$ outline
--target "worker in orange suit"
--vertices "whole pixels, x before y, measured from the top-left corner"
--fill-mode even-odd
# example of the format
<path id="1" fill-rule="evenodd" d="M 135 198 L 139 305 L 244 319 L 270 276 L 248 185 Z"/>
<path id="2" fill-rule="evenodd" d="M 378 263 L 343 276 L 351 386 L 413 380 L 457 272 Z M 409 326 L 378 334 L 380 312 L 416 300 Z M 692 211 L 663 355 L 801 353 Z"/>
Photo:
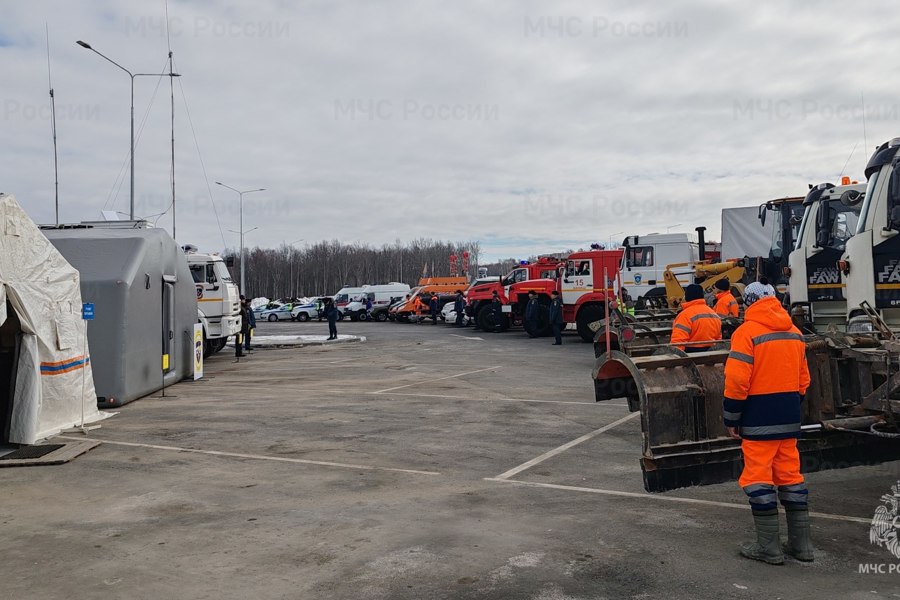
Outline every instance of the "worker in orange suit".
<path id="1" fill-rule="evenodd" d="M 670 341 L 671 344 L 686 352 L 701 352 L 709 350 L 713 343 L 722 339 L 721 326 L 721 319 L 705 302 L 703 290 L 700 285 L 692 284 L 685 289 L 685 300 L 681 305 L 681 310 L 674 320 Z M 695 344 L 687 346 L 681 344 L 688 342 L 704 342 L 709 341 L 710 345 Z"/>
<path id="2" fill-rule="evenodd" d="M 714 285 L 717 291 L 715 296 L 716 300 L 714 308 L 715 312 L 722 317 L 739 317 L 739 309 L 738 304 L 730 290 L 730 283 L 727 278 L 723 278 L 716 281 Z"/>
<path id="3" fill-rule="evenodd" d="M 772 564 L 783 564 L 785 553 L 807 563 L 813 560 L 813 548 L 810 538 L 808 491 L 800 470 L 800 459 L 797 444 L 801 429 L 803 398 L 810 384 L 805 341 L 776 297 L 772 287 L 754 281 L 744 290 L 745 319 L 731 337 L 731 349 L 725 368 L 724 423 L 731 437 L 742 440 L 744 467 L 739 483 L 748 497 L 756 529 L 757 542 L 742 544 L 742 556 Z M 782 546 L 779 538 L 778 499 L 786 511 L 789 541 Z"/>

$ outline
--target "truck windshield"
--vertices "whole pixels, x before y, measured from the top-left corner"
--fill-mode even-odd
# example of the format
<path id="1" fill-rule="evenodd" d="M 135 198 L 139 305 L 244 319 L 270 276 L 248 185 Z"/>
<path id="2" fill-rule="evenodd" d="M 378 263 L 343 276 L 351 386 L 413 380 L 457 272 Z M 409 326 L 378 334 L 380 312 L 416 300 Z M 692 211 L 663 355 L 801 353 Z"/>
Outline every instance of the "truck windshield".
<path id="1" fill-rule="evenodd" d="M 515 269 L 508 274 L 501 283 L 502 286 L 508 286 L 520 282 L 527 280 L 527 269 Z"/>
<path id="2" fill-rule="evenodd" d="M 226 283 L 231 283 L 232 281 L 230 274 L 224 262 L 217 261 L 212 264 L 213 270 L 215 274 L 219 281 Z"/>
<path id="3" fill-rule="evenodd" d="M 799 249 L 805 238 L 809 223 L 812 218 L 812 214 L 816 204 L 816 202 L 805 207 L 805 211 L 801 222 L 799 231 L 794 245 L 794 249 Z"/>

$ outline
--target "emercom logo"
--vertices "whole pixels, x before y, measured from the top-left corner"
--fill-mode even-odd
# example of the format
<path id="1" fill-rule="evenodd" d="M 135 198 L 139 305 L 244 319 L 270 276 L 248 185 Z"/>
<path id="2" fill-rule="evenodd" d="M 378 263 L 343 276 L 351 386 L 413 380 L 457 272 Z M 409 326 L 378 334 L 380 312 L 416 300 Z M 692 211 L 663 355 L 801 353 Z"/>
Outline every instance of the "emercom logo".
<path id="1" fill-rule="evenodd" d="M 870 527 L 870 543 L 886 550 L 897 559 L 900 559 L 900 509 L 900 480 L 891 487 L 891 493 L 882 495 L 881 502 L 875 510 Z M 900 563 L 868 563 L 859 565 L 858 574 L 895 574 L 900 573 Z"/>

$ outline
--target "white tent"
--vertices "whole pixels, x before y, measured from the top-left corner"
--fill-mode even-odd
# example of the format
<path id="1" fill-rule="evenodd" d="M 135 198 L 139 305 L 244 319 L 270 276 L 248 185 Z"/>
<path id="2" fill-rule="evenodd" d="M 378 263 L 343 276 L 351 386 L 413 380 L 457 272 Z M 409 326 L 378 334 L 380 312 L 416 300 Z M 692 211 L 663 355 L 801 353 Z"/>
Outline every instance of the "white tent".
<path id="1" fill-rule="evenodd" d="M 82 304 L 78 271 L 71 266 L 38 229 L 12 196 L 0 194 L 0 443 L 31 444 L 69 427 L 99 420 L 106 416 L 98 411 L 84 322 L 81 318 Z"/>

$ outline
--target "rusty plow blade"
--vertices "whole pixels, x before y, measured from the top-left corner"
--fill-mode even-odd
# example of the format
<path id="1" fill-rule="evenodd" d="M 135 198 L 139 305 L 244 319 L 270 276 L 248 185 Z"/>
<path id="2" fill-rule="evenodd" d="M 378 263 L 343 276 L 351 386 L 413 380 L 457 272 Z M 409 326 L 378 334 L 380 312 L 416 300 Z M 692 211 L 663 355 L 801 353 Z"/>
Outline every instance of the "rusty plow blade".
<path id="1" fill-rule="evenodd" d="M 689 486 L 714 484 L 737 480 L 742 470 L 740 442 L 729 438 L 723 423 L 724 366 L 729 351 L 716 349 L 706 352 L 687 354 L 673 347 L 657 347 L 652 355 L 637 356 L 614 350 L 597 357 L 593 371 L 596 401 L 626 398 L 630 410 L 641 412 L 642 451 L 640 461 L 645 489 L 650 492 L 660 492 Z M 900 458 L 900 440 L 876 436 L 852 430 L 871 426 L 874 420 L 858 418 L 872 412 L 861 405 L 853 410 L 847 409 L 838 385 L 832 385 L 832 364 L 839 364 L 846 370 L 848 357 L 833 362 L 830 356 L 834 349 L 822 344 L 811 343 L 808 347 L 808 359 L 814 382 L 806 397 L 803 434 L 800 444 L 803 471 L 807 472 L 861 465 L 870 465 Z M 843 406 L 839 415 L 833 408 L 835 399 Z"/>

